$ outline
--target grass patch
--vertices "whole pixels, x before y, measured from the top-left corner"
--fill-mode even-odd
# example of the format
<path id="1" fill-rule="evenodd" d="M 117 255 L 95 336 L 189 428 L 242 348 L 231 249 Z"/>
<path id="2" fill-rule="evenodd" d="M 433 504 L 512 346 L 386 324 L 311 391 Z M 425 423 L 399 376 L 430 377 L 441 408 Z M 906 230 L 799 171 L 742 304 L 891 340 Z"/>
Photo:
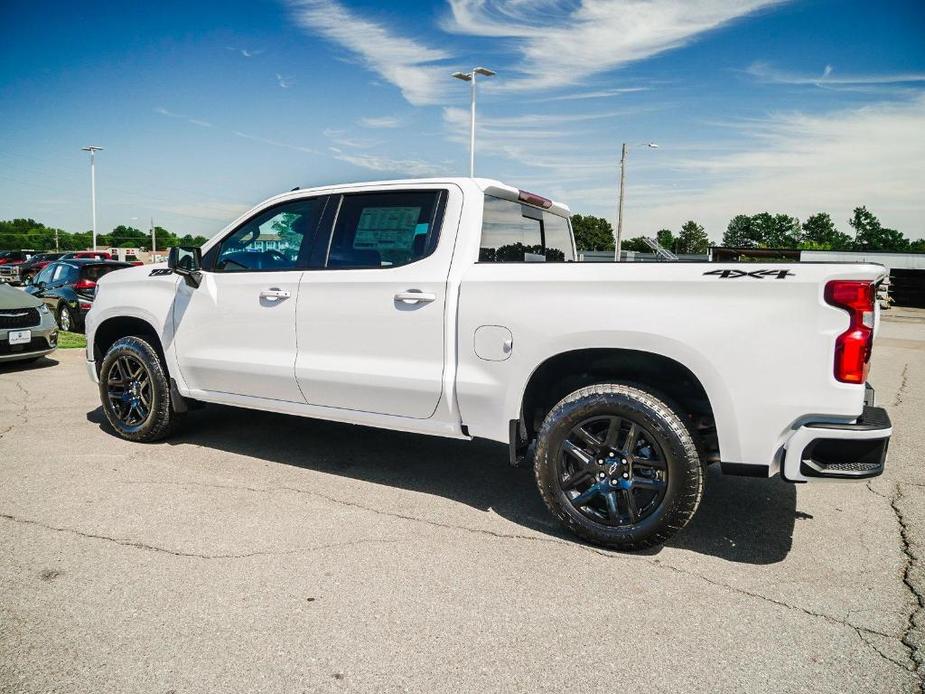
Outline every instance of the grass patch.
<path id="1" fill-rule="evenodd" d="M 82 349 L 86 348 L 86 337 L 82 334 L 59 331 L 57 347 L 60 349 Z"/>

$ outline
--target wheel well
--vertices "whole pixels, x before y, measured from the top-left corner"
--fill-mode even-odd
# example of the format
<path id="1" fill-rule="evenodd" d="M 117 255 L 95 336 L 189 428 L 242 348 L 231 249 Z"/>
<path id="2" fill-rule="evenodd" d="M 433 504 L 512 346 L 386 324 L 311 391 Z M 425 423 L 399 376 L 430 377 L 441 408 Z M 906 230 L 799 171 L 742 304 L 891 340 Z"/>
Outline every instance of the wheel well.
<path id="1" fill-rule="evenodd" d="M 622 382 L 643 386 L 666 398 L 673 405 L 681 410 L 680 415 L 689 419 L 692 432 L 698 436 L 707 462 L 719 461 L 719 450 L 712 407 L 703 385 L 689 369 L 677 361 L 661 355 L 642 351 L 621 349 L 586 349 L 559 354 L 542 363 L 532 375 L 525 390 L 521 411 L 520 434 L 522 444 L 533 441 L 546 415 L 563 397 L 580 388 L 597 383 Z"/>
<path id="2" fill-rule="evenodd" d="M 94 334 L 93 353 L 98 371 L 106 354 L 112 345 L 121 338 L 131 336 L 145 338 L 157 351 L 166 372 L 167 368 L 161 341 L 158 334 L 154 327 L 145 320 L 133 317 L 115 317 L 106 320 L 98 326 Z"/>

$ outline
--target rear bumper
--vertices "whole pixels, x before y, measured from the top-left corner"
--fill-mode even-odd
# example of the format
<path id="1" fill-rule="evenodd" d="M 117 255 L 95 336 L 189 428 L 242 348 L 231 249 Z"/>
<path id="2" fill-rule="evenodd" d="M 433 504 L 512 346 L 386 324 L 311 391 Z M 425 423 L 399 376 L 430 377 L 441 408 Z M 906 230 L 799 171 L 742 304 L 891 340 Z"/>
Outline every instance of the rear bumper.
<path id="1" fill-rule="evenodd" d="M 781 474 L 784 479 L 791 482 L 805 482 L 815 479 L 831 479 L 860 480 L 878 476 L 883 472 L 893 426 L 885 409 L 866 404 L 861 415 L 855 423 L 809 423 L 797 429 L 786 444 Z"/>

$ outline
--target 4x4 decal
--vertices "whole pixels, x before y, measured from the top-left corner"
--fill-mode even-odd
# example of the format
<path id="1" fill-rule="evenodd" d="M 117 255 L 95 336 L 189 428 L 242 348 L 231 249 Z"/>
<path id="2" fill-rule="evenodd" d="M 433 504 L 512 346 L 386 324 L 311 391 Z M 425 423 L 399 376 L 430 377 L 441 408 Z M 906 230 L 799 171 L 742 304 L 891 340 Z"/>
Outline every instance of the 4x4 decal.
<path id="1" fill-rule="evenodd" d="M 749 277 L 759 279 L 763 279 L 766 277 L 773 277 L 777 279 L 784 279 L 789 276 L 795 276 L 795 274 L 786 269 L 782 270 L 757 270 L 749 272 L 744 270 L 732 269 L 718 269 L 702 273 L 705 275 L 715 275 L 722 279 L 732 278 Z"/>

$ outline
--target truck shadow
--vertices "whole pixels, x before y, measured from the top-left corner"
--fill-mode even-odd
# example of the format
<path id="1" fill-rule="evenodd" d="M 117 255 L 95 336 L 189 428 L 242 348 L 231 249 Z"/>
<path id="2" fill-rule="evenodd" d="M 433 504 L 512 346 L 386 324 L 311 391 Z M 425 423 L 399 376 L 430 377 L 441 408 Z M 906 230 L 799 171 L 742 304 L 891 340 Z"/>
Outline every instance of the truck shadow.
<path id="1" fill-rule="evenodd" d="M 214 405 L 190 413 L 181 431 L 168 441 L 168 445 L 190 444 L 262 460 L 447 498 L 483 511 L 489 510 L 526 528 L 571 542 L 580 542 L 553 520 L 536 490 L 532 469 L 514 469 L 509 465 L 506 445 L 480 440 L 469 442 L 430 437 Z M 796 514 L 796 493 L 793 486 L 778 479 L 753 479 L 724 476 L 714 467 L 709 470 L 704 499 L 694 521 L 667 546 L 720 557 L 728 561 L 768 565 L 784 560 L 790 550 Z M 114 435 L 100 408 L 88 413 L 88 419 Z"/>

